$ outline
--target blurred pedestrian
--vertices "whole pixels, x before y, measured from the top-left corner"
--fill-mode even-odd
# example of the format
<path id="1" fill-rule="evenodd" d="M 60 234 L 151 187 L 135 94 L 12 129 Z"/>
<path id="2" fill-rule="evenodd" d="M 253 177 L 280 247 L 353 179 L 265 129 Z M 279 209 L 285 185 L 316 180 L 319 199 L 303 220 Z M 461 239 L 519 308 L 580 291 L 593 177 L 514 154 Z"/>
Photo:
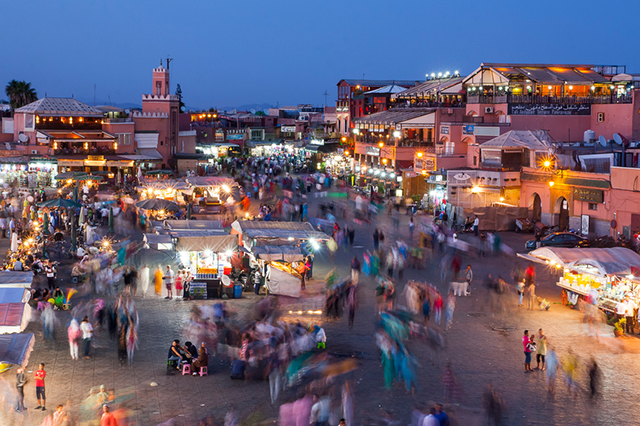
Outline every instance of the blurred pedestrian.
<path id="1" fill-rule="evenodd" d="M 16 412 L 20 412 L 26 410 L 24 403 L 24 385 L 28 382 L 24 373 L 24 369 L 20 366 L 16 372 L 16 380 L 17 400 L 15 410 Z"/>
<path id="2" fill-rule="evenodd" d="M 533 310 L 536 304 L 537 298 L 536 294 L 535 293 L 535 284 L 531 283 L 527 288 L 526 291 L 528 295 L 528 300 L 527 298 L 528 304 L 528 310 Z"/>
<path id="3" fill-rule="evenodd" d="M 589 369 L 589 380 L 590 394 L 591 398 L 596 398 L 599 388 L 600 374 L 600 370 L 598 365 L 594 358 L 592 360 Z"/>
<path id="4" fill-rule="evenodd" d="M 100 426 L 118 426 L 117 420 L 115 416 L 110 411 L 109 407 L 106 403 L 103 407 L 103 413 L 100 420 Z"/>
<path id="5" fill-rule="evenodd" d="M 540 327 L 538 335 L 538 341 L 536 355 L 537 366 L 536 369 L 543 371 L 545 370 L 545 357 L 547 352 L 546 347 L 547 342 L 547 338 L 542 329 Z"/>
<path id="6" fill-rule="evenodd" d="M 89 359 L 90 357 L 91 341 L 93 337 L 93 327 L 89 321 L 88 316 L 85 316 L 82 321 L 80 325 L 80 329 L 82 333 L 83 347 L 83 355 L 85 359 Z"/>
<path id="7" fill-rule="evenodd" d="M 486 412 L 487 420 L 487 424 L 491 425 L 492 424 L 497 426 L 502 424 L 503 408 L 503 404 L 502 399 L 495 390 L 492 385 L 488 385 L 484 393 L 483 398 L 483 405 Z"/>
<path id="8" fill-rule="evenodd" d="M 169 300 L 173 298 L 173 289 L 172 291 L 175 273 L 172 270 L 170 265 L 166 265 L 166 270 L 163 276 L 163 281 L 165 286 L 167 290 L 167 297 L 164 298 Z"/>

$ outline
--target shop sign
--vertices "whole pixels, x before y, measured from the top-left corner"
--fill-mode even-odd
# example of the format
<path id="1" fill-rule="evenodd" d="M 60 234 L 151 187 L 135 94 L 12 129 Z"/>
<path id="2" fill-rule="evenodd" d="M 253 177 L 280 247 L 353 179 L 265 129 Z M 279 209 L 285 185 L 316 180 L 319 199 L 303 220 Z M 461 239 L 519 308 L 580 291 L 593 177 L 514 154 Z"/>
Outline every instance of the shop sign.
<path id="1" fill-rule="evenodd" d="M 57 159 L 53 158 L 41 157 L 30 157 L 29 162 L 30 163 L 53 163 L 53 164 L 57 163 Z"/>
<path id="2" fill-rule="evenodd" d="M 475 126 L 473 125 L 465 125 L 462 131 L 463 135 L 473 135 L 475 130 Z"/>
<path id="3" fill-rule="evenodd" d="M 370 146 L 366 146 L 365 149 L 365 154 L 368 155 L 376 156 L 380 156 L 380 148 L 378 147 Z"/>
<path id="4" fill-rule="evenodd" d="M 441 130 L 440 131 L 441 135 L 448 135 L 449 133 L 449 126 L 441 126 Z"/>
<path id="5" fill-rule="evenodd" d="M 412 171 L 407 171 L 409 172 L 405 172 L 405 177 L 408 178 L 412 178 L 417 176 L 417 173 Z"/>
<path id="6" fill-rule="evenodd" d="M 591 104 L 522 104 L 514 103 L 508 105 L 508 114 L 511 115 L 591 115 Z"/>
<path id="7" fill-rule="evenodd" d="M 294 133 L 296 130 L 296 126 L 281 126 L 281 132 L 284 133 Z"/>
<path id="8" fill-rule="evenodd" d="M 227 140 L 242 140 L 244 139 L 244 135 L 242 134 L 227 134 Z"/>
<path id="9" fill-rule="evenodd" d="M 583 188 L 574 188 L 574 200 L 590 202 L 591 203 L 603 203 L 604 199 L 604 194 L 602 190 L 589 189 Z"/>
<path id="10" fill-rule="evenodd" d="M 461 173 L 458 173 L 453 176 L 454 178 L 455 179 L 460 181 L 464 180 L 468 180 L 472 177 L 471 176 L 463 172 L 459 172 Z"/>
<path id="11" fill-rule="evenodd" d="M 429 171 L 434 171 L 435 169 L 435 158 L 433 157 L 424 157 L 420 158 L 416 156 L 415 158 L 414 156 L 414 169 L 420 171 L 424 170 Z"/>
<path id="12" fill-rule="evenodd" d="M 215 140 L 218 141 L 224 141 L 224 132 L 218 131 L 215 134 Z"/>
<path id="13" fill-rule="evenodd" d="M 104 156 L 95 156 L 89 155 L 88 157 L 87 155 L 87 160 L 90 161 L 105 161 Z"/>

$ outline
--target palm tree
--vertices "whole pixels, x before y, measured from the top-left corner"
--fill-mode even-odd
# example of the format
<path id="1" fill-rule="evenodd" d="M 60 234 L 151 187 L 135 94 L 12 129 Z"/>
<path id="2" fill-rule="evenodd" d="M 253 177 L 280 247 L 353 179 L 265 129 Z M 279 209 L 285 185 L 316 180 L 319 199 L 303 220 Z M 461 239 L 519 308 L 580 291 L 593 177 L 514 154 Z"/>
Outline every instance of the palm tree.
<path id="1" fill-rule="evenodd" d="M 5 89 L 5 93 L 9 98 L 12 109 L 16 109 L 33 102 L 38 99 L 37 93 L 35 89 L 31 87 L 31 83 L 24 81 L 11 80 L 7 85 Z"/>

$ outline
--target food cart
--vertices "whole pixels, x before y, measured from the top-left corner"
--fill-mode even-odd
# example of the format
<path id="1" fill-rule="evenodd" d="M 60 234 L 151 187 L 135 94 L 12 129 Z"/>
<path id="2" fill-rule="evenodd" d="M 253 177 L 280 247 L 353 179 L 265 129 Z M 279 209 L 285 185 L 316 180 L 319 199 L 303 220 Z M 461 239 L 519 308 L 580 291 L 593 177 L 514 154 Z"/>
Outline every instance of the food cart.
<path id="1" fill-rule="evenodd" d="M 557 284 L 561 289 L 562 302 L 566 305 L 575 305 L 580 298 L 589 297 L 599 308 L 608 313 L 613 313 L 617 304 L 628 296 L 637 303 L 640 303 L 640 255 L 631 250 L 622 247 L 606 248 L 563 248 L 543 247 L 526 254 L 518 254 L 518 256 L 536 262 L 545 264 L 559 273 L 560 278 Z"/>
<path id="2" fill-rule="evenodd" d="M 223 278 L 228 276 L 232 273 L 231 258 L 238 245 L 238 240 L 237 236 L 216 233 L 214 234 L 209 231 L 171 231 L 169 235 L 176 241 L 175 246 L 182 264 L 194 277 L 191 283 L 191 290 L 194 297 L 199 298 L 211 298 L 220 297 L 224 294 L 230 297 L 234 297 L 234 290 L 230 281 Z M 223 281 L 227 285 L 223 286 Z"/>

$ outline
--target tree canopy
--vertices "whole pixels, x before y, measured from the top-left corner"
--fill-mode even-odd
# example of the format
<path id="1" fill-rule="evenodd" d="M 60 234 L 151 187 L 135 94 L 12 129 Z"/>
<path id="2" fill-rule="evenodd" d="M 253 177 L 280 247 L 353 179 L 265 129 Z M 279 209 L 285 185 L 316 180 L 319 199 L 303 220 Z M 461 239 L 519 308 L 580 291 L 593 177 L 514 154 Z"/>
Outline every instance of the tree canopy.
<path id="1" fill-rule="evenodd" d="M 14 79 L 9 82 L 5 88 L 5 92 L 9 99 L 12 110 L 16 109 L 38 100 L 37 91 L 31 87 L 31 83 L 24 81 L 18 81 Z"/>

